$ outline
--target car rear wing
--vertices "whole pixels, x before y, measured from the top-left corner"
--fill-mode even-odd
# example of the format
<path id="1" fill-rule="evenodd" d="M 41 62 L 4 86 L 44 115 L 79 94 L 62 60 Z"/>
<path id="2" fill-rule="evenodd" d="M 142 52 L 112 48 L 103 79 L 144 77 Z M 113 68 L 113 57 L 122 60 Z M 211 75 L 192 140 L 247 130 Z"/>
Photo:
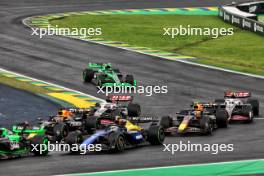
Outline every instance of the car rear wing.
<path id="1" fill-rule="evenodd" d="M 138 117 L 127 117 L 126 119 L 131 122 L 134 123 L 144 123 L 155 122 L 159 122 L 159 119 L 157 117 L 145 116 L 140 116 Z"/>
<path id="2" fill-rule="evenodd" d="M 89 63 L 88 66 L 90 68 L 97 68 L 100 69 L 104 67 L 102 66 L 106 66 L 106 65 L 110 67 L 112 67 L 111 63 Z"/>
<path id="3" fill-rule="evenodd" d="M 64 110 L 66 110 L 72 113 L 88 113 L 92 111 L 91 108 L 62 108 L 60 109 L 59 110 L 59 111 Z"/>
<path id="4" fill-rule="evenodd" d="M 218 104 L 214 102 L 193 102 L 191 105 L 192 108 L 195 104 L 199 104 L 203 105 L 204 108 L 210 108 L 218 106 L 220 104 Z"/>
<path id="5" fill-rule="evenodd" d="M 251 96 L 251 93 L 249 92 L 242 92 L 244 91 L 235 92 L 227 91 L 229 92 L 225 92 L 225 97 L 232 98 L 246 98 Z"/>
<path id="6" fill-rule="evenodd" d="M 108 102 L 119 102 L 120 101 L 125 102 L 129 101 L 129 102 L 133 101 L 133 96 L 125 95 L 110 95 L 112 96 L 108 96 L 106 100 Z"/>

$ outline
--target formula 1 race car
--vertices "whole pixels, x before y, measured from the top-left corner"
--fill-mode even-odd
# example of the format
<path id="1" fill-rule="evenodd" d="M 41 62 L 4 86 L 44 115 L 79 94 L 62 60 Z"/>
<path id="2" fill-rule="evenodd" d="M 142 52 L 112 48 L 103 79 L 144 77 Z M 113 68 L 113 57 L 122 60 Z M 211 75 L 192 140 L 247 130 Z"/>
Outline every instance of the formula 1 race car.
<path id="1" fill-rule="evenodd" d="M 47 149 L 48 142 L 48 138 L 45 134 L 45 130 L 43 128 L 35 126 L 30 127 L 27 123 L 22 123 L 15 126 L 13 126 L 12 131 L 9 130 L 5 128 L 0 128 L 0 158 L 4 158 L 17 157 L 25 155 L 30 155 L 28 154 L 33 153 L 35 155 L 47 155 L 48 153 L 48 147 Z M 40 143 L 43 146 L 41 151 L 40 149 Z M 34 145 L 34 150 L 33 148 Z"/>
<path id="2" fill-rule="evenodd" d="M 50 138 L 50 140 L 59 142 L 65 138 L 71 131 L 79 131 L 83 134 L 89 133 L 93 133 L 94 129 L 101 128 L 107 124 L 111 124 L 114 121 L 116 116 L 120 117 L 125 118 L 133 116 L 139 116 L 141 112 L 140 104 L 132 103 L 134 97 L 130 96 L 121 96 L 116 95 L 112 96 L 109 96 L 106 101 L 107 102 L 97 103 L 95 107 L 88 108 L 84 109 L 85 108 L 63 108 L 59 109 L 57 116 L 51 116 L 48 120 L 44 120 L 40 119 L 40 123 L 45 129 L 47 134 Z"/>
<path id="3" fill-rule="evenodd" d="M 124 119 L 126 119 L 129 117 L 136 117 L 140 116 L 141 112 L 141 108 L 139 104 L 135 103 L 133 103 L 133 98 L 132 96 L 118 95 L 112 95 L 114 96 L 109 96 L 106 100 L 106 102 L 96 104 L 96 105 L 89 114 L 86 123 L 87 128 L 90 129 L 90 132 L 103 126 L 110 124 L 114 121 L 116 116 L 118 116 Z"/>
<path id="4" fill-rule="evenodd" d="M 221 127 L 227 127 L 228 122 L 228 118 L 227 114 L 224 110 L 218 109 L 216 113 L 213 113 L 209 111 L 205 108 L 203 104 L 198 103 L 194 103 L 191 109 L 185 110 L 179 111 L 181 112 L 176 113 L 176 119 L 175 117 L 173 118 L 169 116 L 165 116 L 161 119 L 160 123 L 165 129 L 165 134 L 171 134 L 175 133 L 179 134 L 190 133 L 199 133 L 205 135 L 211 135 L 216 128 Z"/>
<path id="5" fill-rule="evenodd" d="M 58 114 L 54 116 L 50 116 L 48 120 L 38 119 L 40 120 L 41 128 L 42 126 L 45 130 L 45 134 L 48 135 L 51 141 L 55 141 L 59 142 L 65 138 L 69 133 L 70 131 L 74 131 L 78 130 L 84 133 L 87 131 L 86 120 L 87 122 L 87 115 L 92 111 L 89 109 L 85 110 L 87 109 L 66 108 L 63 108 L 59 109 Z M 82 115 L 85 113 L 86 116 Z"/>
<path id="6" fill-rule="evenodd" d="M 122 86 L 126 86 L 128 87 L 137 85 L 137 81 L 134 79 L 133 75 L 126 75 L 126 76 L 119 71 L 119 69 L 114 69 L 110 63 L 105 64 L 101 63 L 89 63 L 87 67 L 87 68 L 84 69 L 83 74 L 83 78 L 84 82 L 90 82 L 93 80 L 96 85 L 100 87 L 105 87 Z"/>
<path id="7" fill-rule="evenodd" d="M 100 144 L 100 151 L 105 150 L 113 152 L 122 152 L 126 149 L 142 145 L 148 145 L 146 144 L 157 145 L 161 145 L 165 138 L 164 129 L 155 122 L 153 121 L 148 124 L 146 130 L 137 125 L 130 122 L 130 121 L 120 118 L 117 123 L 109 125 L 105 128 L 100 130 L 96 130 L 94 134 L 87 136 L 83 136 L 78 132 L 74 132 L 70 133 L 68 137 L 65 140 L 66 143 L 71 145 L 75 144 L 79 142 L 81 148 L 84 148 L 92 144 L 93 145 Z M 78 152 L 77 150 L 73 152 Z"/>
<path id="8" fill-rule="evenodd" d="M 253 122 L 253 118 L 259 115 L 259 101 L 256 99 L 250 98 L 252 93 L 248 92 L 225 92 L 225 94 L 224 99 L 217 99 L 215 100 L 215 104 L 219 107 L 225 109 L 228 114 L 229 121 L 243 121 L 249 123 Z"/>

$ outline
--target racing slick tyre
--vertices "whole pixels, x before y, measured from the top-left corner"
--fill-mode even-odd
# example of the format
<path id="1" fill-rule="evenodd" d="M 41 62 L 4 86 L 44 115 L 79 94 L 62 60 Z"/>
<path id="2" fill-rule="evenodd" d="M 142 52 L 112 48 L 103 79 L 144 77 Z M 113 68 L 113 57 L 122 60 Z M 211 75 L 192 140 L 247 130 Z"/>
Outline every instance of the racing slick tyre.
<path id="1" fill-rule="evenodd" d="M 200 123 L 200 127 L 202 131 L 202 134 L 207 135 L 212 135 L 214 127 L 213 123 L 212 122 L 208 117 L 203 117 L 205 118 L 201 118 Z"/>
<path id="2" fill-rule="evenodd" d="M 119 69 L 117 68 L 113 68 L 113 71 L 118 74 L 120 74 L 121 73 Z"/>
<path id="3" fill-rule="evenodd" d="M 165 135 L 164 130 L 162 126 L 150 126 L 148 130 L 148 132 L 147 141 L 152 145 L 159 145 L 163 144 L 163 142 L 165 139 Z"/>
<path id="4" fill-rule="evenodd" d="M 141 112 L 141 108 L 139 104 L 133 103 L 129 103 L 128 106 L 127 110 L 128 108 L 128 116 L 132 117 L 136 117 L 140 116 Z"/>
<path id="5" fill-rule="evenodd" d="M 31 150 L 30 150 L 34 155 L 39 156 L 47 155 L 49 151 L 48 148 L 48 137 L 47 137 L 43 135 L 38 135 L 34 136 L 34 137 L 30 139 L 30 142 Z"/>
<path id="6" fill-rule="evenodd" d="M 110 152 L 123 152 L 125 149 L 126 144 L 124 136 L 118 132 L 113 132 L 109 134 L 108 138 L 110 146 Z"/>
<path id="7" fill-rule="evenodd" d="M 86 130 L 88 134 L 92 134 L 94 130 L 96 130 L 98 126 L 98 117 L 92 116 L 90 117 L 88 117 L 85 121 Z"/>
<path id="8" fill-rule="evenodd" d="M 73 131 L 75 132 L 70 132 L 66 138 L 65 139 L 65 143 L 69 144 L 71 148 L 70 151 L 72 153 L 78 153 L 80 152 L 79 148 L 77 148 L 73 147 L 74 144 L 78 144 L 78 145 L 82 143 L 83 141 L 83 136 L 82 136 L 80 131 Z"/>
<path id="9" fill-rule="evenodd" d="M 248 123 L 252 123 L 253 122 L 254 114 L 253 107 L 249 105 L 250 106 L 245 106 L 240 113 L 242 116 L 245 116 L 249 118 L 243 122 Z"/>
<path id="10" fill-rule="evenodd" d="M 133 85 L 134 85 L 134 79 L 133 75 L 126 75 L 125 80 L 125 82 L 130 84 Z"/>
<path id="11" fill-rule="evenodd" d="M 249 98 L 248 103 L 251 104 L 253 111 L 253 115 L 255 116 L 259 116 L 259 101 L 256 99 L 250 99 Z"/>
<path id="12" fill-rule="evenodd" d="M 218 128 L 227 128 L 228 126 L 228 114 L 226 110 L 216 110 L 216 123 Z"/>
<path id="13" fill-rule="evenodd" d="M 160 121 L 160 125 L 165 129 L 166 129 L 173 126 L 173 121 L 171 117 L 169 116 L 163 116 Z"/>
<path id="14" fill-rule="evenodd" d="M 248 114 L 248 120 L 245 121 L 245 123 L 252 123 L 254 118 L 254 112 L 253 111 L 249 111 Z"/>
<path id="15" fill-rule="evenodd" d="M 69 132 L 68 126 L 64 123 L 58 123 L 54 125 L 53 130 L 55 141 L 58 141 L 59 142 L 67 136 Z"/>
<path id="16" fill-rule="evenodd" d="M 84 82 L 91 82 L 94 77 L 94 73 L 96 73 L 94 71 L 89 69 L 85 69 L 83 72 L 83 78 Z"/>

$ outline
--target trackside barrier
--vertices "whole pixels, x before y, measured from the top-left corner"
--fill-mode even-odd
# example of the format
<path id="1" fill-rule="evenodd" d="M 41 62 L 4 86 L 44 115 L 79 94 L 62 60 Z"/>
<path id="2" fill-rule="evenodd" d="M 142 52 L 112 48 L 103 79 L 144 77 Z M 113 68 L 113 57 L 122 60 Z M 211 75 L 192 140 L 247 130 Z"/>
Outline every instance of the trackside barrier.
<path id="1" fill-rule="evenodd" d="M 224 21 L 232 24 L 243 29 L 244 29 L 257 33 L 261 35 L 264 35 L 264 23 L 263 23 L 256 21 L 257 19 L 257 15 L 247 12 L 241 11 L 235 7 L 235 5 L 232 6 L 228 5 L 226 6 L 220 6 L 219 9 L 219 17 L 223 19 Z M 229 6 L 230 7 L 236 8 L 234 9 L 236 10 L 230 10 Z M 250 9 L 250 8 L 251 7 L 247 8 Z"/>

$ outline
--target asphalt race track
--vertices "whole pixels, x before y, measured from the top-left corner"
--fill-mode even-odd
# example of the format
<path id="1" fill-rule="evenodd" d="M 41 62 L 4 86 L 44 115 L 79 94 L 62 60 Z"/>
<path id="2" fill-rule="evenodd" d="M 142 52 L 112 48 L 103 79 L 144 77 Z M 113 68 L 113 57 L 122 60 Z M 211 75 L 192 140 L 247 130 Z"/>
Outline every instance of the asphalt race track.
<path id="1" fill-rule="evenodd" d="M 54 114 L 60 106 L 48 100 L 27 92 L 19 90 L 0 84 L 0 126 L 3 127 L 11 127 L 11 125 L 21 122 L 25 121 L 29 121 L 29 123 L 34 123 L 34 124 L 38 122 L 37 117 L 41 118 L 46 117 L 47 117 Z"/>
<path id="2" fill-rule="evenodd" d="M 115 0 L 91 0 L 87 1 L 83 0 L 54 1 L 50 0 L 22 0 L 18 1 L 12 0 L 0 0 L 0 67 L 13 71 L 74 89 L 103 98 L 103 95 L 97 95 L 95 86 L 82 84 L 81 72 L 87 62 L 111 62 L 122 71 L 134 74 L 135 78 L 145 85 L 167 85 L 169 89 L 169 94 L 157 95 L 149 97 L 136 95 L 135 100 L 141 103 L 145 114 L 161 115 L 174 114 L 177 110 L 187 107 L 192 100 L 212 100 L 212 98 L 219 98 L 223 96 L 223 92 L 229 89 L 251 91 L 260 101 L 261 115 L 264 104 L 264 80 L 207 69 L 166 60 L 118 49 L 61 37 L 46 37 L 42 39 L 30 35 L 31 31 L 20 22 L 26 17 L 35 15 L 68 11 L 74 11 L 116 9 L 138 8 L 169 7 L 214 6 L 232 1 L 203 0 L 199 1 L 193 0 L 163 0 L 147 1 L 139 0 L 135 1 Z M 54 153 L 44 158 L 35 157 L 0 161 L 0 175 L 45 175 L 86 172 L 144 167 L 163 166 L 185 164 L 227 161 L 247 159 L 264 158 L 263 150 L 264 146 L 264 120 L 258 119 L 251 125 L 242 124 L 234 125 L 227 129 L 219 129 L 212 137 L 171 137 L 166 139 L 165 143 L 177 143 L 181 140 L 186 142 L 189 140 L 193 143 L 234 143 L 234 152 L 220 153 L 216 155 L 199 152 L 179 152 L 174 155 L 162 151 L 163 147 L 146 147 L 130 150 L 120 154 L 91 154 L 82 156 Z"/>

